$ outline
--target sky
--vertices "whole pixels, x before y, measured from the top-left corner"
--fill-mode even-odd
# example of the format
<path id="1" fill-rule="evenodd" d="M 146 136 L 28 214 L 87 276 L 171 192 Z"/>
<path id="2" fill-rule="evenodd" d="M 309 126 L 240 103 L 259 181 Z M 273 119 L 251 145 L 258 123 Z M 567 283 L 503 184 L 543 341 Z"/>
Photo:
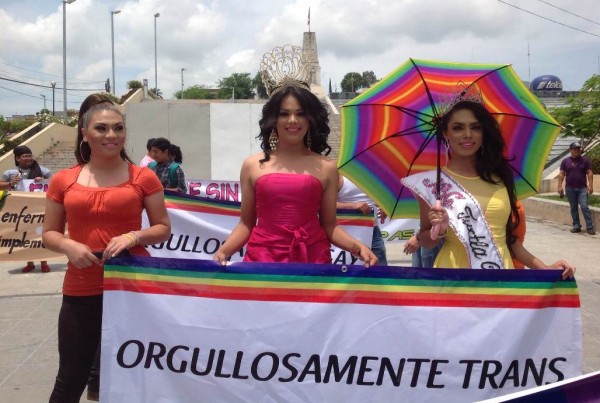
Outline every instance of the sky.
<path id="1" fill-rule="evenodd" d="M 116 96 L 125 94 L 127 81 L 148 79 L 150 88 L 154 87 L 156 74 L 159 88 L 166 98 L 174 98 L 174 93 L 181 89 L 182 67 L 185 87 L 199 84 L 215 88 L 219 80 L 234 73 L 250 73 L 254 78 L 263 54 L 278 46 L 289 44 L 301 46 L 310 6 L 310 30 L 316 34 L 323 89 L 327 91 L 330 79 L 335 92 L 346 73 L 372 71 L 381 79 L 409 58 L 482 63 L 512 64 L 520 78 L 528 82 L 541 75 L 552 74 L 561 78 L 565 90 L 578 90 L 589 77 L 600 72 L 600 2 L 596 0 L 217 0 L 77 0 L 66 5 L 67 107 L 76 110 L 87 94 L 103 90 L 105 80 L 112 77 L 111 36 L 111 11 L 122 10 L 113 16 L 115 58 Z M 0 0 L 0 115 L 6 116 L 35 113 L 44 107 L 44 94 L 48 110 L 52 110 L 52 80 L 57 83 L 54 95 L 56 111 L 63 111 L 63 2 L 59 0 Z M 155 73 L 154 25 L 156 21 L 157 68 Z"/>

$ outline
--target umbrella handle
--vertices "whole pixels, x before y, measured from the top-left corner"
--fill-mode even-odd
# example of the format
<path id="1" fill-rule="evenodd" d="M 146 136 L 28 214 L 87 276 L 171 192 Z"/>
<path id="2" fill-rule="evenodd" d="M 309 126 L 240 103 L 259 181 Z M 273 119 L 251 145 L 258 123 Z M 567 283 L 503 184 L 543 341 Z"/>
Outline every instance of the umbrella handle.
<path id="1" fill-rule="evenodd" d="M 433 225 L 430 231 L 430 236 L 432 240 L 437 240 L 441 231 L 441 224 L 437 224 Z M 441 202 L 440 200 L 436 200 L 435 206 L 436 208 L 440 208 L 442 207 Z"/>

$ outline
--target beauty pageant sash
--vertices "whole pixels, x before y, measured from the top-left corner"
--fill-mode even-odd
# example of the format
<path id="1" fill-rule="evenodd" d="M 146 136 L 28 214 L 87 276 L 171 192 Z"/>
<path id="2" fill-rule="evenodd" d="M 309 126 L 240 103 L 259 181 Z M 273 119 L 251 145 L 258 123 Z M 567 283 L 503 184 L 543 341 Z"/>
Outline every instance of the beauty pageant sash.
<path id="1" fill-rule="evenodd" d="M 461 184 L 452 177 L 442 172 L 440 189 L 441 195 L 440 199 L 443 207 L 447 210 L 449 217 L 449 225 L 462 243 L 468 256 L 470 267 L 476 269 L 504 269 L 504 263 L 497 245 L 491 231 L 490 227 L 478 202 Z M 431 206 L 435 206 L 436 198 L 436 171 L 427 171 L 401 179 L 402 183 L 416 195 L 425 201 Z"/>

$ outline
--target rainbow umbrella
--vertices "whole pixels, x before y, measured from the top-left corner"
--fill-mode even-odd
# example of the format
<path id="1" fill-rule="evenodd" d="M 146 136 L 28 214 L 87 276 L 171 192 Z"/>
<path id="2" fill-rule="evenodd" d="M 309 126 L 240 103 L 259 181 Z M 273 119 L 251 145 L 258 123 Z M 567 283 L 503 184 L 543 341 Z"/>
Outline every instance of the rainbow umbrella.
<path id="1" fill-rule="evenodd" d="M 465 88 L 475 86 L 483 97 L 485 107 L 491 112 L 500 124 L 506 144 L 506 154 L 514 171 L 517 196 L 521 199 L 537 193 L 544 165 L 561 127 L 523 83 L 510 65 L 471 64 L 410 59 L 372 87 L 344 105 L 341 110 L 341 142 L 338 163 L 341 173 L 364 190 L 391 218 L 408 217 L 419 217 L 418 204 L 411 192 L 400 183 L 400 179 L 408 175 L 438 168 L 440 164 L 444 164 L 445 156 L 440 157 L 435 122 L 440 114 L 440 105 L 456 95 L 460 84 Z"/>

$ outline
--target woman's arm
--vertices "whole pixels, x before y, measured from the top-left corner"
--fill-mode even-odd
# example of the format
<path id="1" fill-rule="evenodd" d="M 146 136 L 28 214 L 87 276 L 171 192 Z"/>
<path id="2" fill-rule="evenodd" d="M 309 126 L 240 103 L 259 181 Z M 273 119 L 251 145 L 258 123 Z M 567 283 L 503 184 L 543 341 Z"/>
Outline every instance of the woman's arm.
<path id="1" fill-rule="evenodd" d="M 571 265 L 566 261 L 562 259 L 550 265 L 546 265 L 542 260 L 532 254 L 526 249 L 521 241 L 518 239 L 511 245 L 511 249 L 517 260 L 518 260 L 526 266 L 532 269 L 562 269 L 562 279 L 573 277 L 576 270 L 575 266 Z"/>
<path id="2" fill-rule="evenodd" d="M 163 242 L 169 238 L 171 231 L 171 225 L 165 205 L 164 194 L 161 190 L 152 194 L 144 198 L 144 205 L 149 221 L 150 227 L 113 237 L 107 245 L 104 251 L 103 258 L 106 259 L 119 255 L 122 251 L 129 249 L 137 245 L 150 245 Z"/>
<path id="3" fill-rule="evenodd" d="M 239 223 L 235 226 L 230 235 L 213 256 L 213 260 L 220 262 L 223 265 L 225 265 L 230 256 L 240 250 L 247 242 L 250 236 L 252 230 L 256 224 L 256 199 L 254 187 L 252 183 L 252 174 L 254 166 L 259 163 L 250 157 L 242 165 L 240 176 L 240 182 L 242 193 L 242 198 Z"/>
<path id="4" fill-rule="evenodd" d="M 327 161 L 323 164 L 324 178 L 324 188 L 320 210 L 320 224 L 324 229 L 331 243 L 338 247 L 351 252 L 355 256 L 359 257 L 364 263 L 365 267 L 376 265 L 378 260 L 369 247 L 347 234 L 341 227 L 337 225 L 336 206 L 337 199 L 338 171 L 334 161 Z"/>
<path id="5" fill-rule="evenodd" d="M 77 242 L 64 236 L 65 231 L 66 213 L 63 205 L 47 198 L 44 219 L 42 239 L 45 246 L 49 249 L 53 251 L 65 254 L 70 262 L 77 268 L 83 268 L 91 266 L 93 264 L 99 264 L 100 260 L 95 256 L 87 245 Z"/>

